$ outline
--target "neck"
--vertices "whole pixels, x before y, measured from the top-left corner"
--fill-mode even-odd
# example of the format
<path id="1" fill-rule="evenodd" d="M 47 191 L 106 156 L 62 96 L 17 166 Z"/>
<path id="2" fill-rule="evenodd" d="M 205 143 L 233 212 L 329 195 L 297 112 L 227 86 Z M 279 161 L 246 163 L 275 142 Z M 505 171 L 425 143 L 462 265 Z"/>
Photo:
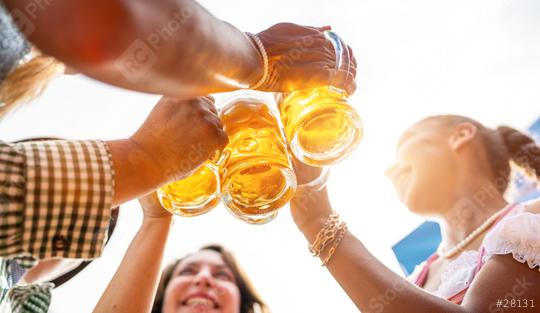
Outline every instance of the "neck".
<path id="1" fill-rule="evenodd" d="M 470 234 L 480 226 L 493 215 L 508 205 L 503 197 L 493 185 L 484 185 L 489 187 L 478 189 L 469 189 L 461 194 L 455 202 L 441 218 L 442 232 L 444 245 L 448 248 L 454 247 L 466 238 Z"/>

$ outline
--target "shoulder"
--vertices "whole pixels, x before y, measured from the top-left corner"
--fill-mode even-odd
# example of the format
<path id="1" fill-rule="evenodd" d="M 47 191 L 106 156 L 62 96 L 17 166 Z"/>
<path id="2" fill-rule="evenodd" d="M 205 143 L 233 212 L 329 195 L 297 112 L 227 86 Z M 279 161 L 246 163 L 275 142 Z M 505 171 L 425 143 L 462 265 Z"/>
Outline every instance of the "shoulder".
<path id="1" fill-rule="evenodd" d="M 525 205 L 527 209 L 526 211 L 532 213 L 539 214 L 540 212 L 540 198 L 537 198 L 537 199 L 527 202 Z"/>
<path id="2" fill-rule="evenodd" d="M 496 225 L 486 236 L 483 244 L 486 253 L 485 258 L 486 263 L 475 278 L 463 302 L 463 306 L 474 311 L 484 311 L 486 307 L 494 311 L 498 310 L 494 305 L 498 299 L 504 299 L 509 294 L 514 294 L 518 291 L 521 297 L 531 298 L 538 293 L 534 286 L 540 285 L 540 276 L 537 272 L 540 268 L 540 220 L 540 202 L 536 200 L 528 203 L 523 207 L 517 209 L 515 214 L 509 215 Z M 494 284 L 499 288 L 491 288 Z"/>
<path id="3" fill-rule="evenodd" d="M 540 241 L 537 240 L 540 238 L 540 213 L 537 202 L 533 206 L 527 205 L 522 209 L 500 221 L 486 236 L 484 240 L 484 246 L 488 256 L 511 254 L 517 261 L 528 264 L 530 268 L 540 267 Z"/>

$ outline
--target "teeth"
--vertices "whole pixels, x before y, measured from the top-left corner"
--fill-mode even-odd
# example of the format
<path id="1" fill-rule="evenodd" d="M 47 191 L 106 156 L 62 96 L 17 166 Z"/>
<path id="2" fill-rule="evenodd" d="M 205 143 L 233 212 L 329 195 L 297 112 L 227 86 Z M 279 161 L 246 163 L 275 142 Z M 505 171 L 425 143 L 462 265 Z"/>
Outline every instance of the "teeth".
<path id="1" fill-rule="evenodd" d="M 200 297 L 192 297 L 194 298 L 190 298 L 186 303 L 186 305 L 191 306 L 206 306 L 204 307 L 212 308 L 214 305 L 212 301 L 206 298 Z"/>

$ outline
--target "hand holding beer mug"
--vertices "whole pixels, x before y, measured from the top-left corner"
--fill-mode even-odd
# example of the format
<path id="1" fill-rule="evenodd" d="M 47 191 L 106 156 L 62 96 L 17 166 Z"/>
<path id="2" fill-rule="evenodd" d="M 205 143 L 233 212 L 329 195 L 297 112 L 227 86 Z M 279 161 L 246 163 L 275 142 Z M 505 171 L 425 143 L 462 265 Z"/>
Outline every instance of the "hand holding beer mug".
<path id="1" fill-rule="evenodd" d="M 222 185 L 221 190 L 224 203 L 231 213 L 242 220 L 254 224 L 264 224 L 275 218 L 277 214 L 277 210 L 285 205 L 292 198 L 296 185 L 296 180 L 287 151 L 287 146 L 280 127 L 278 120 L 265 100 L 254 95 L 241 95 L 228 101 L 220 111 L 220 116 L 226 132 L 229 138 L 229 143 L 223 152 L 227 155 L 220 171 Z"/>
<path id="2" fill-rule="evenodd" d="M 317 27 L 309 27 L 288 23 L 280 23 L 256 34 L 264 48 L 262 52 L 267 54 L 269 77 L 262 85 L 257 87 L 256 90 L 271 92 L 291 92 L 304 89 L 312 88 L 316 86 L 332 85 L 346 91 L 349 94 L 353 94 L 356 89 L 356 61 L 354 57 L 350 57 L 351 65 L 335 68 L 335 56 L 333 44 L 328 40 L 325 31 L 330 30 L 331 26 Z M 344 49 L 350 49 L 346 45 Z M 352 48 L 350 54 L 352 55 Z"/>
<path id="3" fill-rule="evenodd" d="M 347 92 L 331 86 L 290 92 L 280 103 L 279 108 L 287 139 L 293 154 L 301 161 L 309 165 L 322 167 L 335 164 L 352 154 L 359 144 L 363 135 L 363 127 L 361 119 L 358 113 L 347 101 Z M 352 52 L 344 45 L 342 40 L 333 31 L 325 31 L 326 38 L 332 42 L 336 55 L 336 70 L 351 65 Z"/>
<path id="4" fill-rule="evenodd" d="M 229 100 L 220 110 L 220 117 L 229 138 L 229 143 L 222 152 L 202 165 L 197 171 L 187 178 L 167 185 L 158 190 L 160 201 L 165 208 L 177 215 L 188 217 L 204 214 L 218 205 L 221 199 L 232 214 L 244 221 L 253 224 L 264 224 L 274 219 L 277 215 L 277 210 L 286 204 L 293 195 L 296 185 L 296 179 L 287 152 L 287 146 L 277 119 L 264 99 L 251 94 L 244 93 Z"/>
<path id="5" fill-rule="evenodd" d="M 186 175 L 188 170 L 191 172 L 189 176 L 181 180 L 166 185 L 157 190 L 159 199 L 163 207 L 172 213 L 176 215 L 187 217 L 197 216 L 205 213 L 216 207 L 220 201 L 220 194 L 219 173 L 217 163 L 222 149 L 225 145 L 219 146 L 219 151 L 214 153 L 214 157 L 210 160 L 208 160 L 197 168 L 192 164 L 201 164 L 203 160 L 208 158 L 208 154 L 213 152 L 206 147 L 206 143 L 216 140 L 212 137 L 212 133 L 207 134 L 203 132 L 199 135 L 192 135 L 197 133 L 196 128 L 206 124 L 209 117 L 219 120 L 218 113 L 214 105 L 214 101 L 212 97 L 202 97 L 185 101 L 181 105 L 178 110 L 185 109 L 189 106 L 195 106 L 200 107 L 198 111 L 191 110 L 189 116 L 185 117 L 189 123 L 185 123 L 188 128 L 178 130 L 178 136 L 182 136 L 190 144 L 184 145 L 180 150 L 184 160 L 175 166 L 182 169 Z M 226 138 L 226 136 L 221 127 L 220 129 Z"/>
<path id="6" fill-rule="evenodd" d="M 208 161 L 191 176 L 183 180 L 167 185 L 159 191 L 160 199 L 164 207 L 179 215 L 186 216 L 196 216 L 207 212 L 216 206 L 221 199 L 232 214 L 248 223 L 257 224 L 267 223 L 276 217 L 278 209 L 285 205 L 292 197 L 296 188 L 296 178 L 291 165 L 286 142 L 282 133 L 279 121 L 273 113 L 266 100 L 253 93 L 245 93 L 236 96 L 223 105 L 219 112 L 219 116 L 229 139 L 229 143 L 221 154 Z M 305 90 L 300 90 L 289 93 L 278 105 L 286 137 L 292 152 L 299 160 L 309 165 L 321 167 L 337 163 L 350 155 L 360 143 L 363 133 L 363 127 L 359 113 L 347 102 L 348 92 L 331 86 L 326 86 Z M 326 30 L 323 35 L 332 44 L 335 54 L 335 72 L 343 74 L 337 76 L 336 80 L 343 79 L 353 84 L 357 66 L 352 52 L 334 32 Z M 335 81 L 329 85 L 346 86 L 351 87 L 351 84 Z"/>

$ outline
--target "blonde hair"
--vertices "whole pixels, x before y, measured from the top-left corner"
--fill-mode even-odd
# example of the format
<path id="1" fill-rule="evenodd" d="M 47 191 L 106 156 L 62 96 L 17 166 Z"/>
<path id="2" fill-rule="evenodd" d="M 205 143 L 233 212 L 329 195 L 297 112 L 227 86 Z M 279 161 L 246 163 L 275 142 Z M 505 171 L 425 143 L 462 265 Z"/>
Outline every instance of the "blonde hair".
<path id="1" fill-rule="evenodd" d="M 45 89 L 52 78 L 64 71 L 64 65 L 60 62 L 53 58 L 42 54 L 34 49 L 30 60 L 17 66 L 8 74 L 4 80 L 0 82 L 0 116 L 5 114 L 20 104 L 26 103 L 39 96 Z"/>

